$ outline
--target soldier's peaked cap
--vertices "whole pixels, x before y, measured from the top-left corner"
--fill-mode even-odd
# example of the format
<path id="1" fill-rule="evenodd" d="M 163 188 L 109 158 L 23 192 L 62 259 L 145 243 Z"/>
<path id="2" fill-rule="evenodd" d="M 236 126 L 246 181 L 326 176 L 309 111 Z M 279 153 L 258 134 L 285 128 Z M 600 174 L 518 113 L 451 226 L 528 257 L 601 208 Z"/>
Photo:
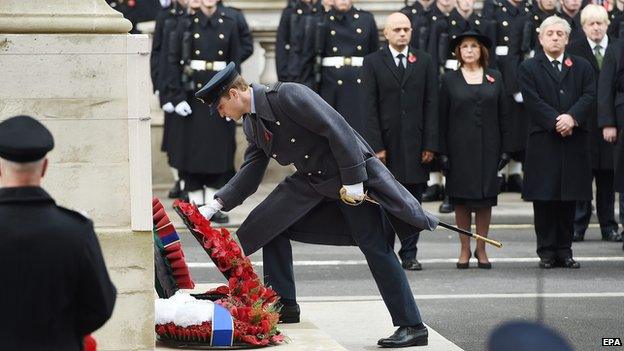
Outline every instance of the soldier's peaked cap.
<path id="1" fill-rule="evenodd" d="M 236 69 L 235 63 L 231 62 L 222 70 L 216 73 L 204 87 L 195 93 L 195 97 L 207 104 L 211 105 L 217 101 L 221 95 L 225 92 L 228 87 L 239 75 Z"/>
<path id="2" fill-rule="evenodd" d="M 35 119 L 29 116 L 20 115 L 8 119 L 0 123 L 0 157 L 6 160 L 21 163 L 32 162 L 42 159 L 54 146 L 54 140 L 52 135 L 45 126 Z"/>

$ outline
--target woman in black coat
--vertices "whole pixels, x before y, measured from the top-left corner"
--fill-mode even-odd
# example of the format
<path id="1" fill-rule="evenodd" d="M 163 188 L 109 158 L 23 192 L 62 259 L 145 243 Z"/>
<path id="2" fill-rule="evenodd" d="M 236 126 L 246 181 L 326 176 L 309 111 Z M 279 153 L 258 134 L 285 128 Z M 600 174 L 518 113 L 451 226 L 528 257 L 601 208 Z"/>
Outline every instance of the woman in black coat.
<path id="1" fill-rule="evenodd" d="M 471 225 L 471 213 L 476 212 L 476 228 L 480 235 L 487 236 L 491 217 L 491 208 L 496 205 L 499 186 L 498 170 L 505 166 L 508 157 L 504 152 L 509 150 L 507 143 L 508 137 L 507 116 L 502 76 L 498 71 L 487 68 L 488 52 L 491 43 L 488 38 L 469 30 L 456 38 L 450 43 L 460 63 L 460 69 L 442 75 L 439 102 L 441 136 L 442 162 L 447 173 L 447 189 L 451 202 L 455 207 L 456 222 L 459 227 L 468 230 Z M 468 268 L 468 263 L 471 256 L 470 237 L 461 237 L 461 251 L 456 268 Z M 491 268 L 485 250 L 484 242 L 478 242 L 475 252 L 479 268 Z"/>

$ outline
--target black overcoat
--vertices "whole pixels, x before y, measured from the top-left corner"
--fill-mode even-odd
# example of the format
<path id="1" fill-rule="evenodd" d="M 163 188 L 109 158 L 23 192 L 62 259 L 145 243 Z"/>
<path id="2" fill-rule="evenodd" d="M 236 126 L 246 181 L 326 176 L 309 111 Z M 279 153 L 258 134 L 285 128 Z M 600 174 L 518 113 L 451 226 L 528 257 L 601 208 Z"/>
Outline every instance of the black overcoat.
<path id="1" fill-rule="evenodd" d="M 432 230 L 438 225 L 438 219 L 423 210 L 417 200 L 401 185 L 375 156 L 373 151 L 359 134 L 353 130 L 339 114 L 313 91 L 301 84 L 285 83 L 273 87 L 253 86 L 256 114 L 244 117 L 243 126 L 248 143 L 244 162 L 239 171 L 215 196 L 225 202 L 223 210 L 228 211 L 237 206 L 257 190 L 271 157 L 282 165 L 294 164 L 297 171 L 280 183 L 272 193 L 250 213 L 237 232 L 244 252 L 248 255 L 256 251 L 277 235 L 287 232 L 292 239 L 305 242 L 338 245 L 356 244 L 346 227 L 337 202 L 340 187 L 344 184 L 354 184 L 362 182 L 370 195 L 380 203 L 399 236 L 405 238 L 425 229 Z"/>
<path id="2" fill-rule="evenodd" d="M 169 155 L 170 166 L 190 173 L 211 174 L 221 174 L 234 169 L 235 139 L 235 122 L 219 118 L 214 108 L 201 102 L 193 94 L 204 86 L 217 72 L 212 70 L 191 70 L 191 86 L 182 82 L 184 66 L 188 66 L 191 60 L 216 61 L 240 63 L 239 41 L 236 21 L 224 12 L 217 11 L 211 17 L 207 17 L 200 11 L 193 15 L 188 15 L 179 20 L 174 41 L 171 45 L 173 53 L 169 60 L 172 72 L 170 81 L 171 99 L 174 105 L 186 100 L 192 108 L 192 114 L 185 117 L 176 117 L 182 119 L 183 151 L 178 155 Z M 188 41 L 190 48 L 190 59 L 183 61 L 184 40 Z"/>
<path id="3" fill-rule="evenodd" d="M 618 138 L 614 148 L 614 190 L 618 192 L 624 192 L 624 87 L 624 46 L 621 41 L 617 41 L 610 45 L 603 60 L 603 66 L 599 77 L 598 92 L 598 127 L 601 131 L 603 127 L 616 127 L 618 130 Z"/>
<path id="4" fill-rule="evenodd" d="M 0 264 L 4 267 L 0 295 L 0 306 L 3 316 L 0 320 L 0 337 L 3 350 L 83 350 L 82 338 L 100 328 L 111 316 L 116 298 L 116 290 L 108 275 L 92 222 L 76 212 L 57 206 L 52 198 L 40 187 L 14 187 L 0 189 Z"/>
<path id="5" fill-rule="evenodd" d="M 401 78 L 397 67 L 387 44 L 383 49 L 365 57 L 362 72 L 362 84 L 365 104 L 366 118 L 364 137 L 376 153 L 386 149 L 386 166 L 399 181 L 412 184 L 427 182 L 429 172 L 421 162 L 421 153 L 425 150 L 438 152 L 437 75 L 430 55 L 421 50 L 409 49 L 406 70 Z"/>
<path id="6" fill-rule="evenodd" d="M 348 57 L 362 57 L 379 49 L 379 35 L 377 26 L 372 13 L 352 7 L 349 11 L 342 13 L 333 9 L 324 15 L 326 26 L 323 46 L 324 50 L 323 57 L 339 56 Z M 356 131 L 362 132 L 364 116 L 363 103 L 361 95 L 360 76 L 361 67 L 356 66 L 328 67 L 323 66 L 321 75 L 320 96 L 339 112 Z"/>
<path id="7" fill-rule="evenodd" d="M 540 51 L 535 57 L 523 62 L 519 69 L 519 78 L 524 101 L 530 120 L 530 125 L 524 167 L 523 199 L 534 201 L 589 201 L 592 197 L 588 121 L 596 95 L 595 90 L 594 73 L 590 63 L 581 57 L 565 54 L 561 72 L 557 72 L 544 53 Z M 568 113 L 579 123 L 570 136 L 563 137 L 555 131 L 557 116 Z"/>
<path id="8" fill-rule="evenodd" d="M 497 178 L 497 168 L 502 152 L 509 151 L 509 120 L 502 76 L 497 70 L 485 69 L 483 80 L 475 92 L 466 82 L 460 70 L 447 72 L 441 79 L 439 102 L 441 145 L 442 153 L 448 155 L 450 168 L 446 178 L 447 194 L 452 197 L 471 199 L 483 199 L 489 197 L 494 197 L 498 194 L 499 186 Z"/>
<path id="9" fill-rule="evenodd" d="M 613 170 L 613 145 L 604 140 L 601 128 L 598 128 L 597 121 L 597 105 L 595 101 L 588 120 L 588 130 L 590 134 L 590 144 L 592 168 L 596 170 Z M 567 49 L 570 54 L 577 55 L 586 59 L 592 65 L 595 76 L 595 81 L 598 89 L 598 78 L 600 73 L 600 69 L 597 61 L 586 38 L 582 38 L 569 44 Z M 614 45 L 614 38 L 609 38 L 608 44 L 605 52 L 613 49 Z M 599 94 L 601 93 L 597 90 Z M 603 63 L 604 66 L 604 58 Z"/>
<path id="10" fill-rule="evenodd" d="M 235 21 L 237 30 L 239 59 L 241 63 L 247 60 L 254 53 L 254 43 L 252 34 L 244 14 L 240 9 L 224 5 L 222 1 L 218 1 L 218 10 L 223 16 L 227 16 Z"/>

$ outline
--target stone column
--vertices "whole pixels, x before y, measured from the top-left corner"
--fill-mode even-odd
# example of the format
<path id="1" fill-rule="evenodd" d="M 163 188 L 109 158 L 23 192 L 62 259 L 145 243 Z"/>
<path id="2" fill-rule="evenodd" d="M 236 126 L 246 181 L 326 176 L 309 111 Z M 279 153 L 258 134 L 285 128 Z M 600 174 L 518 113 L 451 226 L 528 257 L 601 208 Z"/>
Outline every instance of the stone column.
<path id="1" fill-rule="evenodd" d="M 149 44 L 145 35 L 127 35 L 131 24 L 102 0 L 0 0 L 0 120 L 20 113 L 35 116 L 53 132 L 57 146 L 49 155 L 51 163 L 43 185 L 61 205 L 87 212 L 94 222 L 110 275 L 119 290 L 113 318 L 95 334 L 99 350 L 152 350 L 154 345 L 153 302 L 153 252 L 151 214 L 151 167 L 149 105 Z"/>

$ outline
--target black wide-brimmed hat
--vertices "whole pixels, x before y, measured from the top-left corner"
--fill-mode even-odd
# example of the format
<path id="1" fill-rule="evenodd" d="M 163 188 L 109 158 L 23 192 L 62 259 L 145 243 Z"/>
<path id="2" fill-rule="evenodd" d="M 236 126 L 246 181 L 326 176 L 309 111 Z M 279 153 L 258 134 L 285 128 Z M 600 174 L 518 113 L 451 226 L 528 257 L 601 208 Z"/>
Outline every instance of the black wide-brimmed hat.
<path id="1" fill-rule="evenodd" d="M 236 63 L 230 62 L 224 69 L 216 73 L 204 87 L 195 93 L 195 97 L 207 104 L 211 105 L 217 101 L 227 88 L 239 75 L 236 69 Z"/>
<path id="2" fill-rule="evenodd" d="M 450 43 L 449 42 L 449 47 L 450 51 L 454 51 L 456 47 L 460 44 L 462 40 L 469 37 L 474 38 L 480 43 L 484 45 L 488 50 L 492 45 L 491 41 L 488 37 L 481 34 L 473 30 L 469 30 L 465 32 L 452 39 Z"/>

